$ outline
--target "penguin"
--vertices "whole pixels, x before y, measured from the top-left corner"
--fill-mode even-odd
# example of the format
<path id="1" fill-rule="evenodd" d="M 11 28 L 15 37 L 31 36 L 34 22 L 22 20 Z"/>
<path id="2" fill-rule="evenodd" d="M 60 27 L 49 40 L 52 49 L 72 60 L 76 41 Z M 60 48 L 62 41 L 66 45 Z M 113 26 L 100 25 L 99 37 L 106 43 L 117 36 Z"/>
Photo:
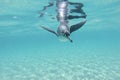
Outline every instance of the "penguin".
<path id="1" fill-rule="evenodd" d="M 41 26 L 42 29 L 43 27 L 43 29 L 48 31 L 56 35 L 59 39 L 67 41 L 65 40 L 69 40 L 70 42 L 74 42 L 73 41 L 70 36 L 71 34 L 72 33 L 77 30 L 81 28 L 86 22 L 86 19 L 81 22 L 78 23 L 71 26 L 68 26 L 68 22 L 70 22 L 68 20 L 76 19 L 81 18 L 86 18 L 86 16 L 85 12 L 80 8 L 84 6 L 83 5 L 82 3 L 74 3 L 70 2 L 67 0 L 56 0 L 56 4 L 57 10 L 56 9 L 57 13 L 57 17 L 56 15 L 57 20 L 60 24 L 58 27 L 57 31 L 55 31 L 46 27 L 47 26 Z M 54 2 L 50 2 L 48 6 L 44 6 L 43 10 L 41 11 L 45 11 L 48 7 L 50 7 L 54 5 Z M 79 16 L 69 15 L 69 13 L 80 13 L 83 15 Z M 75 9 L 71 9 L 70 11 L 69 6 L 70 5 L 76 6 L 75 7 Z M 41 12 L 40 18 L 41 17 L 45 14 Z"/>
<path id="2" fill-rule="evenodd" d="M 86 22 L 86 20 L 83 21 L 77 24 L 70 26 L 71 27 L 67 26 L 64 22 L 64 24 L 60 24 L 60 25 L 57 30 L 58 31 L 55 31 L 44 26 L 41 26 L 42 29 L 43 27 L 43 29 L 48 31 L 54 34 L 58 37 L 61 38 L 63 38 L 70 41 L 70 42 L 74 42 L 73 41 L 70 36 L 71 34 L 72 33 L 77 30 L 81 28 Z"/>

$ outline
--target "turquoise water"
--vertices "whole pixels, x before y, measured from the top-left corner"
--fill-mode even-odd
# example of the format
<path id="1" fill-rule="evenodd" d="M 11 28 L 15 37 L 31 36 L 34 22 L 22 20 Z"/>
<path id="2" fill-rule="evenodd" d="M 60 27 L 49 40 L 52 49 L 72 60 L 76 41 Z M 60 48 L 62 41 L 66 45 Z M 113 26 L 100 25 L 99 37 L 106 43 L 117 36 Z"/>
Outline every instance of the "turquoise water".
<path id="1" fill-rule="evenodd" d="M 0 0 L 0 79 L 3 80 L 120 80 L 120 19 L 120 1 L 118 0 L 69 0 L 75 2 L 81 2 L 85 5 L 83 8 L 87 15 L 87 21 L 85 25 L 79 30 L 70 35 L 73 39 L 73 43 L 67 42 L 60 42 L 56 36 L 49 33 L 41 29 L 39 25 L 44 25 L 56 30 L 58 25 L 57 21 L 52 19 L 49 15 L 54 14 L 56 15 L 55 8 L 50 8 L 46 14 L 43 18 L 39 18 L 39 13 L 43 6 L 48 4 L 48 0 Z M 74 24 L 82 19 L 77 19 L 79 20 L 74 20 L 70 21 L 70 24 Z"/>

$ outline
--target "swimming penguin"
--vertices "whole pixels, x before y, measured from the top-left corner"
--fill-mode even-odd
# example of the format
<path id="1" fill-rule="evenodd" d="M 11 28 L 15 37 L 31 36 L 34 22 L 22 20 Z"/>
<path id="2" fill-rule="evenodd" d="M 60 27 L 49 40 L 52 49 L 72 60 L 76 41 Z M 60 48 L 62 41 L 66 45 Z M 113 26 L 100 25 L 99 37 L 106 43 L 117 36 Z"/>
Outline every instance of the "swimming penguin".
<path id="1" fill-rule="evenodd" d="M 68 39 L 71 43 L 72 42 L 74 41 L 70 38 L 70 34 L 75 31 L 81 28 L 86 22 L 86 20 L 83 21 L 77 24 L 73 25 L 69 27 L 65 24 L 60 24 L 60 25 L 57 30 L 57 32 L 55 32 L 55 31 L 44 26 L 41 26 L 42 28 L 56 35 L 57 37 L 62 38 Z"/>
<path id="2" fill-rule="evenodd" d="M 84 5 L 81 3 L 76 3 L 68 2 L 68 0 L 56 0 L 56 4 L 57 10 L 56 9 L 57 13 L 57 16 L 56 17 L 58 22 L 60 22 L 60 26 L 59 24 L 58 28 L 56 32 L 55 31 L 44 26 L 41 26 L 42 28 L 54 34 L 58 37 L 60 38 L 58 39 L 70 40 L 68 41 L 73 42 L 71 38 L 70 39 L 70 34 L 75 31 L 81 28 L 86 22 L 86 20 L 83 21 L 69 27 L 68 24 L 68 20 L 71 19 L 69 20 L 73 19 L 82 18 L 86 18 L 86 16 L 85 12 L 80 8 Z M 75 16 L 67 14 L 69 13 L 70 10 L 70 13 L 80 13 L 83 15 L 81 16 Z M 44 6 L 44 7 L 42 11 L 46 10 L 47 8 L 53 6 L 53 3 L 49 3 L 49 5 L 48 6 Z M 75 9 L 71 9 L 71 10 L 68 9 L 68 5 L 74 5 L 75 7 Z M 41 13 L 40 17 L 42 17 L 44 14 L 45 13 Z"/>

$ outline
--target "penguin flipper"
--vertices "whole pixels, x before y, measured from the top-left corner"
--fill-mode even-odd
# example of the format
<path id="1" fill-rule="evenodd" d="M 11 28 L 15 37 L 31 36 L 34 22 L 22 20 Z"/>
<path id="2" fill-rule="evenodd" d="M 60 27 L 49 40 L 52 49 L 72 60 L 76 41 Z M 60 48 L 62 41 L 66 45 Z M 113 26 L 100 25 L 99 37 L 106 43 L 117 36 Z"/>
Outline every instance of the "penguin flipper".
<path id="1" fill-rule="evenodd" d="M 57 36 L 59 35 L 54 31 L 50 29 L 43 26 L 40 27 L 43 28 L 43 29 L 55 34 Z"/>
<path id="2" fill-rule="evenodd" d="M 70 29 L 70 33 L 71 33 L 77 30 L 83 26 L 86 22 L 86 20 L 83 21 L 77 24 L 71 26 Z"/>

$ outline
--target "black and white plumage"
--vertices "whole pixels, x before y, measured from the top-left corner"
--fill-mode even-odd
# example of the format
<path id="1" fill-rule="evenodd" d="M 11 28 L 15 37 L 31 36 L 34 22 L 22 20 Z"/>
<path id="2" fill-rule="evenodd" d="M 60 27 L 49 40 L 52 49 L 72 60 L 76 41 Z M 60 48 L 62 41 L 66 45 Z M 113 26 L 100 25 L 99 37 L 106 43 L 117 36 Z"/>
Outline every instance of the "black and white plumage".
<path id="1" fill-rule="evenodd" d="M 86 14 L 85 13 L 82 9 L 83 5 L 82 3 L 74 3 L 70 2 L 67 0 L 55 0 L 55 2 L 50 2 L 48 6 L 44 6 L 44 7 L 42 11 L 44 11 L 49 7 L 53 6 L 56 1 L 57 13 L 57 17 L 56 15 L 57 20 L 60 24 L 58 27 L 57 32 L 54 31 L 44 26 L 41 26 L 42 28 L 50 32 L 55 34 L 56 35 L 58 36 L 56 37 L 63 37 L 67 39 L 71 42 L 73 42 L 71 38 L 70 39 L 70 34 L 75 31 L 82 27 L 86 22 L 86 20 L 80 22 L 76 24 L 69 27 L 68 24 L 69 20 L 73 19 L 82 18 L 86 18 Z M 77 13 L 82 14 L 82 16 L 80 15 L 69 15 L 69 13 Z M 74 9 L 69 9 L 69 5 L 72 5 L 76 8 Z M 41 12 L 40 15 L 40 17 L 44 16 L 44 13 Z"/>

